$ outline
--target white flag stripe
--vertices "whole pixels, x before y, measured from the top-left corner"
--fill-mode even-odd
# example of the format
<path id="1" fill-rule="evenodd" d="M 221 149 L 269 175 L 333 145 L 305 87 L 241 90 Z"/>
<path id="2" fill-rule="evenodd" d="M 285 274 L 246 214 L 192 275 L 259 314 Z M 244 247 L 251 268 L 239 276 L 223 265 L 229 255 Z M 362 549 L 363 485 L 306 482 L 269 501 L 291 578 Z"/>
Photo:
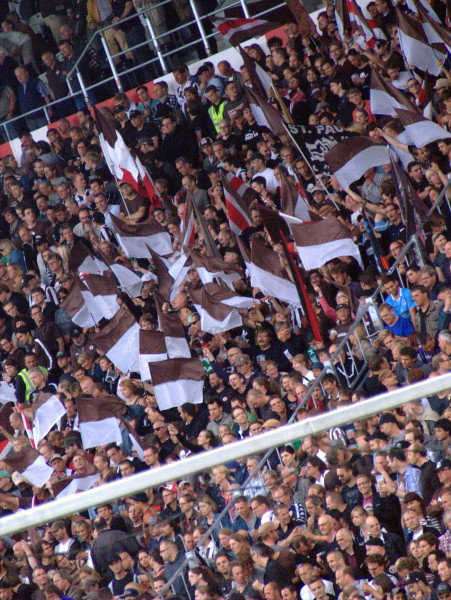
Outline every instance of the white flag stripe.
<path id="1" fill-rule="evenodd" d="M 94 473 L 96 474 L 89 475 L 85 477 L 75 478 L 59 493 L 56 496 L 56 498 L 60 498 L 68 496 L 72 494 L 84 491 L 91 489 L 96 482 L 100 479 L 100 473 Z"/>
<path id="2" fill-rule="evenodd" d="M 240 273 L 235 273 L 227 274 L 223 271 L 211 272 L 205 267 L 196 267 L 196 269 L 202 282 L 204 285 L 215 281 L 215 278 L 218 278 L 222 280 L 227 284 L 229 288 L 234 289 L 233 282 L 240 279 Z"/>
<path id="3" fill-rule="evenodd" d="M 111 314 L 111 307 L 105 313 L 105 308 L 103 308 L 98 300 L 100 297 L 95 295 L 89 290 L 82 290 L 81 293 L 85 302 L 85 306 L 81 308 L 78 312 L 72 319 L 76 324 L 75 319 L 91 320 L 97 323 L 103 318 L 109 319 L 112 318 L 119 308 L 115 295 L 114 297 L 116 305 L 116 309 Z M 89 313 L 88 319 L 85 314 L 84 309 Z M 82 315 L 79 317 L 79 313 Z"/>
<path id="4" fill-rule="evenodd" d="M 120 283 L 133 298 L 138 297 L 141 293 L 143 283 L 139 276 L 125 266 L 115 263 L 110 267 L 113 272 L 116 276 Z"/>
<path id="5" fill-rule="evenodd" d="M 107 265 L 102 261 L 96 258 L 89 256 L 87 256 L 79 266 L 77 270 L 79 275 L 84 274 L 101 274 L 108 269 Z"/>
<path id="6" fill-rule="evenodd" d="M 95 326 L 100 320 L 102 318 L 100 311 L 94 315 L 90 311 L 86 303 L 72 318 L 73 323 L 77 325 L 82 328 Z"/>
<path id="7" fill-rule="evenodd" d="M 44 486 L 47 482 L 55 470 L 47 464 L 43 456 L 40 456 L 35 459 L 35 461 L 28 466 L 21 474 L 23 478 L 27 480 L 30 484 L 40 488 Z"/>
<path id="8" fill-rule="evenodd" d="M 385 146 L 372 146 L 359 152 L 347 162 L 339 169 L 333 173 L 344 190 L 351 184 L 359 179 L 369 168 L 391 163 L 387 147 Z"/>
<path id="9" fill-rule="evenodd" d="M 239 296 L 238 295 L 233 297 L 222 300 L 221 303 L 230 306 L 237 308 L 241 308 L 246 309 L 252 308 L 254 302 L 260 302 L 252 298 Z"/>
<path id="10" fill-rule="evenodd" d="M 406 126 L 406 130 L 414 145 L 419 148 L 438 140 L 451 138 L 451 133 L 447 131 L 434 122 L 428 120 L 428 121 L 417 122 L 411 125 Z"/>
<path id="11" fill-rule="evenodd" d="M 36 411 L 33 421 L 33 437 L 36 445 L 47 435 L 50 430 L 66 413 L 66 409 L 58 398 L 54 395 L 52 395 Z"/>
<path id="12" fill-rule="evenodd" d="M 357 246 L 350 238 L 326 242 L 321 244 L 308 246 L 297 246 L 298 253 L 305 270 L 317 269 L 329 261 L 340 256 L 351 256 L 355 258 L 363 268 L 360 254 Z"/>
<path id="13" fill-rule="evenodd" d="M 110 443 L 115 443 L 119 445 L 123 442 L 121 433 L 119 420 L 115 417 L 109 417 L 105 419 L 80 423 L 79 427 L 84 449 L 92 448 Z"/>
<path id="14" fill-rule="evenodd" d="M 169 233 L 162 232 L 149 236 L 128 236 L 118 233 L 116 235 L 120 244 L 127 256 L 131 256 L 135 258 L 149 258 L 150 254 L 146 245 L 147 243 L 158 255 L 166 255 L 174 253 Z"/>
<path id="15" fill-rule="evenodd" d="M 185 380 L 181 380 L 154 385 L 154 391 L 158 406 L 160 410 L 164 410 L 180 406 L 186 402 L 196 404 L 202 403 L 203 399 L 203 381 Z"/>
<path id="16" fill-rule="evenodd" d="M 105 319 L 112 319 L 120 307 L 117 301 L 117 294 L 111 295 L 95 295 L 94 297 Z"/>
<path id="17" fill-rule="evenodd" d="M 10 385 L 5 381 L 0 381 L 0 404 L 6 404 L 10 402 L 18 402 L 15 394 L 15 390 L 14 386 Z"/>
<path id="18" fill-rule="evenodd" d="M 147 381 L 151 381 L 151 376 L 149 368 L 149 363 L 153 362 L 157 362 L 165 360 L 169 358 L 167 353 L 159 354 L 150 354 L 146 353 L 139 355 L 139 368 L 142 380 Z"/>
<path id="19" fill-rule="evenodd" d="M 408 64 L 412 65 L 435 76 L 439 75 L 441 71 L 441 67 L 437 64 L 437 58 L 444 62 L 448 56 L 430 47 L 421 41 L 408 36 L 402 31 L 400 26 L 398 30 L 400 46 Z"/>
<path id="20" fill-rule="evenodd" d="M 164 336 L 167 352 L 168 358 L 172 359 L 177 358 L 191 358 L 191 354 L 187 339 L 180 337 Z"/>
<path id="21" fill-rule="evenodd" d="M 139 324 L 135 323 L 110 349 L 106 354 L 113 363 L 122 373 L 126 373 L 130 371 L 139 371 Z"/>
<path id="22" fill-rule="evenodd" d="M 233 310 L 222 320 L 215 319 L 210 313 L 200 305 L 195 304 L 196 311 L 201 315 L 201 330 L 214 335 L 223 332 L 242 326 L 242 319 L 239 313 L 235 310 Z"/>
<path id="23" fill-rule="evenodd" d="M 396 108 L 405 109 L 406 107 L 400 103 L 387 93 L 387 92 L 377 89 L 370 88 L 370 104 L 372 113 L 378 115 L 383 115 L 396 116 Z"/>
<path id="24" fill-rule="evenodd" d="M 295 284 L 287 280 L 281 278 L 273 274 L 268 271 L 264 270 L 252 263 L 250 266 L 250 277 L 252 287 L 258 287 L 263 293 L 271 296 L 276 294 L 278 299 L 292 306 L 299 306 L 299 296 Z"/>

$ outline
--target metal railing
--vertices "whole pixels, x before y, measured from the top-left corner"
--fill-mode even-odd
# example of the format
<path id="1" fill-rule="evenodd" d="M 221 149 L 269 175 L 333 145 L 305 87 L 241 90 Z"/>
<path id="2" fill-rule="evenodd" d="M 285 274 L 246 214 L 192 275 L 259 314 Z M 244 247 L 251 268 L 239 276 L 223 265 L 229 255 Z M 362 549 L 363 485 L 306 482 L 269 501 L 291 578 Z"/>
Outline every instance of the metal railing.
<path id="1" fill-rule="evenodd" d="M 171 481 L 181 480 L 192 474 L 196 474 L 224 463 L 224 447 L 202 453 L 202 460 L 197 456 L 192 456 L 152 470 L 142 471 L 127 478 L 115 481 L 72 496 L 64 497 L 0 519 L 0 535 L 11 535 L 29 528 L 77 513 L 99 505 L 111 502 L 116 499 L 127 497 L 150 488 L 156 488 Z M 338 426 L 395 408 L 407 402 L 438 393 L 451 387 L 451 372 L 439 377 L 427 380 L 344 407 L 338 410 L 326 413 L 285 426 L 283 430 L 283 442 L 291 442 L 326 431 L 332 427 Z M 231 461 L 246 456 L 254 455 L 281 444 L 281 430 L 274 430 L 240 441 L 227 445 L 227 460 Z"/>
<path id="2" fill-rule="evenodd" d="M 208 57 L 212 55 L 209 41 L 213 38 L 224 39 L 217 31 L 206 34 L 203 22 L 223 11 L 232 8 L 242 8 L 244 17 L 249 17 L 249 12 L 245 0 L 235 0 L 226 6 L 209 13 L 200 15 L 197 5 L 195 0 L 189 0 L 193 18 L 176 27 L 166 30 L 162 33 L 156 34 L 149 17 L 151 12 L 168 4 L 172 4 L 172 0 L 164 0 L 123 19 L 119 22 L 112 23 L 94 32 L 72 68 L 66 77 L 71 99 L 82 97 L 87 106 L 92 106 L 90 95 L 97 89 L 109 83 L 115 83 L 118 92 L 124 92 L 124 87 L 121 78 L 131 75 L 145 67 L 159 65 L 163 75 L 170 71 L 167 60 L 180 53 L 184 53 L 201 43 Z M 104 32 L 133 19 L 139 19 L 140 15 L 144 17 L 150 38 L 115 54 L 111 54 Z M 100 42 L 112 75 L 92 84 L 87 86 L 83 76 L 81 64 L 86 57 L 87 52 L 98 39 Z M 22 121 L 28 117 L 34 117 L 42 111 L 48 124 L 52 122 L 48 109 L 55 107 L 62 103 L 67 102 L 68 98 L 62 98 L 22 114 L 0 124 L 0 126 L 5 133 L 8 141 L 15 139 L 15 135 L 11 136 L 7 127 Z M 119 58 L 137 49 L 148 47 L 151 43 L 154 47 L 156 55 L 148 60 L 135 65 L 119 72 L 113 60 Z M 199 37 L 171 49 L 161 47 L 161 40 L 194 26 L 198 29 Z M 286 2 L 279 2 L 270 8 L 255 14 L 253 18 L 262 17 L 278 8 L 284 7 Z M 74 76 L 76 77 L 80 89 L 75 89 Z M 156 74 L 155 78 L 161 76 Z"/>

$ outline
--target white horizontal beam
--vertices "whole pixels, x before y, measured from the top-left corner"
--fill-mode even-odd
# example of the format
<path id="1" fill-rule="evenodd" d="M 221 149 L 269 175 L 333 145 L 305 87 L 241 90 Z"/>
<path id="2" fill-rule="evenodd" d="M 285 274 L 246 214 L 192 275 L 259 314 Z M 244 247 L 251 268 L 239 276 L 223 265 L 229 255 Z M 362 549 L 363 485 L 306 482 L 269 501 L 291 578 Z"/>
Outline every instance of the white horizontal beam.
<path id="1" fill-rule="evenodd" d="M 191 474 L 195 474 L 242 457 L 261 453 L 271 448 L 328 430 L 332 427 L 348 424 L 399 406 L 407 402 L 437 393 L 451 388 L 451 373 L 439 377 L 425 380 L 412 385 L 353 404 L 334 411 L 324 413 L 245 440 L 194 455 L 159 468 L 141 472 L 132 476 L 109 483 L 78 494 L 47 502 L 37 507 L 8 516 L 0 520 L 0 535 L 10 535 L 60 518 L 140 492 L 150 488 L 154 488 L 174 480 L 180 480 Z"/>

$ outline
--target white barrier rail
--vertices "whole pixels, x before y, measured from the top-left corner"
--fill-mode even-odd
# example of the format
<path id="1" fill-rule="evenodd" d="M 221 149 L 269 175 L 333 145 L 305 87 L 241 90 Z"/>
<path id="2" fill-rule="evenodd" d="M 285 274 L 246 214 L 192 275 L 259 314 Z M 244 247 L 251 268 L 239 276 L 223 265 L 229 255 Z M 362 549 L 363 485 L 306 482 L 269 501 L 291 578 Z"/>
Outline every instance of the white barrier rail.
<path id="1" fill-rule="evenodd" d="M 99 505 L 111 502 L 118 498 L 125 497 L 150 488 L 157 487 L 173 480 L 180 480 L 191 474 L 195 474 L 236 459 L 260 453 L 270 448 L 325 431 L 334 426 L 338 426 L 362 419 L 381 412 L 395 408 L 407 402 L 440 392 L 451 388 L 451 372 L 439 377 L 425 380 L 373 398 L 309 418 L 257 436 L 187 458 L 153 470 L 141 472 L 132 476 L 72 496 L 54 500 L 31 509 L 7 516 L 0 520 L 0 535 L 13 534 L 87 509 Z"/>

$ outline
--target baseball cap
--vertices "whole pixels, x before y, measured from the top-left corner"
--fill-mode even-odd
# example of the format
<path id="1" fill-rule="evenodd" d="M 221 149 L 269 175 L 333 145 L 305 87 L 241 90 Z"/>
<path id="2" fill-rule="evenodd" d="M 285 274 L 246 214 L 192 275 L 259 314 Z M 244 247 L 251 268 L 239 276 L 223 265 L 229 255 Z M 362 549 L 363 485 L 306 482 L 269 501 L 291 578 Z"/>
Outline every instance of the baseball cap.
<path id="1" fill-rule="evenodd" d="M 0 478 L 5 477 L 10 478 L 11 480 L 11 475 L 8 471 L 4 470 L 1 470 L 0 473 Z"/>
<path id="2" fill-rule="evenodd" d="M 436 589 L 436 591 L 438 595 L 443 594 L 447 594 L 451 592 L 451 586 L 446 582 L 443 582 L 439 583 Z"/>
<path id="3" fill-rule="evenodd" d="M 108 563 L 106 564 L 110 564 L 117 561 L 120 561 L 121 559 L 120 555 L 116 553 L 112 553 L 108 559 Z"/>
<path id="4" fill-rule="evenodd" d="M 278 428 L 280 425 L 280 421 L 276 419 L 267 419 L 269 420 L 265 421 L 262 427 L 264 429 Z"/>
<path id="5" fill-rule="evenodd" d="M 177 490 L 176 486 L 170 484 L 166 484 L 162 486 L 161 485 L 159 489 L 160 491 L 165 490 L 169 491 L 175 494 L 177 494 L 178 490 Z"/>
<path id="6" fill-rule="evenodd" d="M 328 102 L 319 102 L 315 109 L 314 114 L 316 114 L 321 111 L 326 109 L 330 108 L 330 106 Z"/>
<path id="7" fill-rule="evenodd" d="M 434 88 L 436 90 L 444 89 L 445 88 L 450 87 L 451 83 L 448 79 L 444 78 L 439 78 L 436 82 Z"/>
<path id="8" fill-rule="evenodd" d="M 48 241 L 45 237 L 40 235 L 36 235 L 34 239 L 35 244 L 36 248 L 37 246 L 47 242 Z"/>
<path id="9" fill-rule="evenodd" d="M 96 578 L 92 577 L 87 577 L 87 578 L 83 580 L 81 584 L 81 588 L 84 590 L 88 590 L 91 587 L 95 585 L 99 581 Z"/>
<path id="10" fill-rule="evenodd" d="M 351 311 L 351 307 L 349 305 L 345 304 L 339 304 L 336 309 L 336 311 L 340 310 L 341 309 L 347 309 L 345 310 Z"/>
<path id="11" fill-rule="evenodd" d="M 405 583 L 410 584 L 420 582 L 427 583 L 426 578 L 424 573 L 420 571 L 412 571 L 412 572 L 408 574 L 405 580 Z"/>
<path id="12" fill-rule="evenodd" d="M 139 148 L 141 145 L 146 144 L 152 144 L 153 146 L 153 141 L 151 137 L 147 136 L 142 136 L 138 138 L 138 139 L 135 147 Z"/>
<path id="13" fill-rule="evenodd" d="M 146 494 L 143 492 L 139 492 L 130 496 L 129 497 L 129 498 L 136 502 L 141 502 L 146 503 L 148 502 L 148 498 Z"/>
<path id="14" fill-rule="evenodd" d="M 278 525 L 274 522 L 268 522 L 263 524 L 259 527 L 258 532 L 259 536 L 263 538 L 264 537 L 269 533 L 273 531 L 278 529 Z"/>
<path id="15" fill-rule="evenodd" d="M 250 363 L 251 361 L 250 357 L 248 355 L 242 354 L 237 357 L 235 361 L 235 366 L 242 366 L 242 365 Z"/>
<path id="16" fill-rule="evenodd" d="M 381 415 L 379 422 L 379 426 L 380 426 L 387 423 L 397 423 L 395 416 L 389 413 L 384 413 L 386 414 Z"/>
<path id="17" fill-rule="evenodd" d="M 118 114 L 123 111 L 125 111 L 125 108 L 121 105 L 116 105 L 112 110 L 112 114 L 114 115 Z"/>
<path id="18" fill-rule="evenodd" d="M 322 188 L 318 186 L 313 186 L 313 188 L 311 188 L 310 193 L 320 192 L 325 193 L 323 188 Z"/>
<path id="19" fill-rule="evenodd" d="M 436 468 L 436 472 L 440 472 L 439 471 L 447 468 L 451 468 L 451 460 L 446 458 L 441 461 L 438 462 Z"/>
<path id="20" fill-rule="evenodd" d="M 320 369 L 322 370 L 324 366 L 323 363 L 319 362 L 313 362 L 311 366 L 311 369 Z"/>
<path id="21" fill-rule="evenodd" d="M 212 139 L 209 137 L 204 137 L 206 138 L 202 138 L 199 143 L 199 147 L 202 148 L 212 144 Z"/>
<path id="22" fill-rule="evenodd" d="M 51 462 L 56 459 L 61 459 L 61 461 L 63 457 L 59 454 L 58 453 L 54 454 L 51 458 L 49 462 Z"/>
<path id="23" fill-rule="evenodd" d="M 69 354 L 67 352 L 63 351 L 58 351 L 56 357 L 57 359 L 63 357 L 69 357 Z"/>
<path id="24" fill-rule="evenodd" d="M 131 110 L 129 114 L 129 118 L 132 119 L 139 116 L 141 116 L 144 114 L 139 110 Z"/>

